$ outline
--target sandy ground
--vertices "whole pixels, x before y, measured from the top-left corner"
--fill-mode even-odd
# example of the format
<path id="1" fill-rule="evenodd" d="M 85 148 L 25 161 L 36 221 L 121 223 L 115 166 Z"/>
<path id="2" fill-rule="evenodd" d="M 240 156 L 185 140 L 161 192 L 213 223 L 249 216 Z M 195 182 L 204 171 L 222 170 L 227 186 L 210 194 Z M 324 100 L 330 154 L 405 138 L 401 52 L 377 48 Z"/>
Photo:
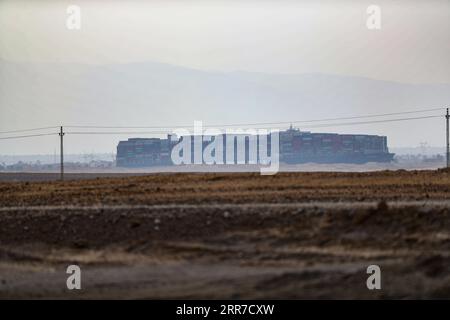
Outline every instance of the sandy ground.
<path id="1" fill-rule="evenodd" d="M 405 171 L 401 170 L 364 173 L 281 173 L 274 176 L 263 176 L 253 173 L 167 174 L 127 177 L 79 177 L 75 180 L 49 182 L 38 176 L 21 176 L 20 180 L 34 180 L 30 182 L 0 182 L 0 298 L 222 298 L 226 299 L 259 298 L 450 298 L 450 171 Z M 80 265 L 82 272 L 82 291 L 69 291 L 66 287 L 66 267 L 71 264 Z M 366 286 L 366 267 L 372 264 L 380 265 L 382 273 L 382 290 L 368 290 Z"/>

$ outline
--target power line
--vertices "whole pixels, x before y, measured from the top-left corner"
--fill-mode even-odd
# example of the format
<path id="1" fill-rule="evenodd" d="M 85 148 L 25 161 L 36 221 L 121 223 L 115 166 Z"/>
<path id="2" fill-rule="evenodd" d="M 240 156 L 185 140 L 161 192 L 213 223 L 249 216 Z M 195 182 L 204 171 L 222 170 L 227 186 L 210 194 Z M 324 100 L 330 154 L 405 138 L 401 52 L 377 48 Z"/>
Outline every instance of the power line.
<path id="1" fill-rule="evenodd" d="M 425 119 L 438 118 L 443 117 L 439 115 L 433 115 L 431 116 L 411 117 L 405 118 L 401 118 L 378 120 L 367 121 L 351 122 L 335 123 L 329 124 L 321 124 L 317 125 L 305 126 L 302 128 L 319 128 L 326 127 L 345 126 L 358 125 L 380 123 L 396 122 L 405 121 Z M 103 131 L 96 131 L 82 132 L 84 131 L 70 132 L 70 131 L 66 134 L 83 135 L 92 135 L 96 134 L 101 135 L 116 135 L 125 134 L 129 135 L 134 134 L 134 135 L 143 134 L 167 134 L 167 131 L 107 131 L 109 132 Z"/>
<path id="2" fill-rule="evenodd" d="M 38 131 L 52 129 L 59 128 L 55 126 L 53 127 L 43 127 L 39 128 L 25 129 L 20 130 L 4 131 L 0 132 L 0 134 L 5 134 L 16 133 L 27 132 Z"/>
<path id="3" fill-rule="evenodd" d="M 277 122 L 256 123 L 238 124 L 228 124 L 216 125 L 217 127 L 236 126 L 270 125 L 282 125 L 304 123 L 308 123 L 343 120 L 359 119 L 397 115 L 418 113 L 435 111 L 445 109 L 443 108 L 430 108 L 432 109 L 427 109 L 399 112 L 357 116 L 319 119 L 293 121 Z M 414 120 L 434 118 L 442 117 L 440 115 L 432 115 L 428 116 L 414 117 L 404 118 L 388 119 L 369 121 L 365 121 L 321 124 L 304 126 L 302 128 L 316 128 L 340 126 L 361 125 L 365 124 L 380 123 Z M 111 135 L 115 134 L 119 135 L 124 134 L 167 134 L 167 131 L 155 131 L 150 131 L 95 131 L 79 131 L 67 132 L 68 134 L 77 135 Z M 116 129 L 165 129 L 186 128 L 191 126 L 176 126 L 158 127 L 154 126 L 146 127 L 141 127 L 109 126 L 66 126 L 69 128 Z M 58 133 L 44 133 L 42 134 L 23 135 L 17 136 L 1 137 L 0 140 L 17 139 L 44 136 L 54 135 Z M 44 127 L 0 132 L 0 134 L 26 132 L 58 128 L 60 127 Z M 202 127 L 215 127 L 212 125 L 206 125 Z"/>
<path id="4" fill-rule="evenodd" d="M 313 128 L 330 127 L 336 126 L 357 125 L 368 124 L 379 123 L 394 122 L 403 121 L 414 120 L 425 119 L 436 118 L 440 118 L 443 116 L 439 115 L 434 115 L 432 116 L 415 117 L 405 118 L 388 119 L 382 120 L 366 121 L 358 122 L 336 123 L 338 124 L 326 124 L 310 126 L 305 126 L 305 128 Z"/>
<path id="5" fill-rule="evenodd" d="M 408 114 L 427 112 L 436 111 L 440 111 L 446 108 L 440 107 L 442 108 L 434 108 L 417 110 L 400 112 L 356 116 L 344 117 L 328 118 L 318 119 L 300 120 L 290 121 L 268 122 L 253 123 L 231 124 L 227 124 L 205 125 L 202 127 L 211 127 L 244 126 L 267 125 L 287 124 L 308 123 L 330 121 L 360 119 L 378 117 Z M 64 126 L 67 128 L 80 128 L 103 129 L 159 129 L 182 128 L 190 127 L 190 125 L 166 126 L 105 126 L 75 125 L 73 126 Z M 47 127 L 43 127 L 26 129 L 5 131 L 1 131 L 0 134 L 5 134 L 27 132 L 38 131 L 50 129 L 55 129 L 60 127 L 58 126 L 49 126 Z"/>
<path id="6" fill-rule="evenodd" d="M 57 135 L 57 133 L 48 133 L 44 134 L 36 134 L 30 135 L 14 136 L 4 137 L 0 137 L 0 141 L 1 140 L 17 139 L 33 137 L 48 136 L 53 135 Z"/>
<path id="7" fill-rule="evenodd" d="M 104 131 L 77 131 L 73 132 L 69 131 L 64 133 L 74 135 L 102 135 L 121 134 L 167 134 L 167 131 L 150 131 L 140 132 L 120 131 L 114 132 L 108 131 L 110 132 Z"/>
<path id="8" fill-rule="evenodd" d="M 391 113 L 377 114 L 356 116 L 346 117 L 328 118 L 320 119 L 300 120 L 294 121 L 272 122 L 260 123 L 246 124 L 242 124 L 243 126 L 248 125 L 265 125 L 288 124 L 306 123 L 321 122 L 329 121 L 348 120 L 359 119 L 389 116 L 407 114 L 419 113 L 443 110 L 444 108 L 440 108 L 424 109 L 420 110 L 408 111 Z"/>
<path id="9" fill-rule="evenodd" d="M 289 121 L 271 122 L 253 123 L 231 124 L 227 124 L 205 125 L 202 127 L 226 127 L 241 126 L 274 125 L 291 124 L 308 123 L 329 121 L 348 120 L 369 118 L 398 115 L 418 113 L 437 111 L 440 111 L 444 109 L 443 107 L 439 108 L 434 108 L 418 110 L 400 112 L 377 114 L 345 117 L 329 118 L 317 119 L 301 120 Z M 74 126 L 64 126 L 67 128 L 73 128 L 100 129 L 159 129 L 180 128 L 184 128 L 192 126 L 188 125 L 182 126 L 181 125 L 175 126 L 109 126 L 79 125 Z"/>

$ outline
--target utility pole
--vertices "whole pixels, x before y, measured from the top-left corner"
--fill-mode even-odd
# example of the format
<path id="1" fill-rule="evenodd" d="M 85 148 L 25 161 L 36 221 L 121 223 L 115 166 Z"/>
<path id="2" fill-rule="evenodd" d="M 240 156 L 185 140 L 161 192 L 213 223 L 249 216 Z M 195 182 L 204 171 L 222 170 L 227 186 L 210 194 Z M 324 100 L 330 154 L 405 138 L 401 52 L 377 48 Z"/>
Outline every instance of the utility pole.
<path id="1" fill-rule="evenodd" d="M 63 126 L 61 126 L 59 135 L 60 137 L 60 178 L 62 182 L 64 179 L 64 161 L 63 144 L 63 138 L 65 134 L 63 131 Z"/>
<path id="2" fill-rule="evenodd" d="M 450 150 L 449 125 L 449 121 L 450 117 L 449 112 L 449 108 L 447 108 L 446 111 L 446 165 L 448 169 L 450 166 Z"/>

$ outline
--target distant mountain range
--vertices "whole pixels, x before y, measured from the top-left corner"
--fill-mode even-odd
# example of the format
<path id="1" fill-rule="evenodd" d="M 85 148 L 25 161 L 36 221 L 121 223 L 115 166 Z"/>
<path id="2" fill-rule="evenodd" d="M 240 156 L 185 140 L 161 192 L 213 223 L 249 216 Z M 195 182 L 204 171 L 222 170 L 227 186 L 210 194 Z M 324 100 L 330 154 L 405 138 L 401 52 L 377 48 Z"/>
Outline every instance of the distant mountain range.
<path id="1" fill-rule="evenodd" d="M 0 130 L 64 124 L 69 125 L 163 126 L 192 124 L 194 120 L 202 120 L 207 124 L 288 121 L 382 113 L 450 106 L 450 84 L 407 84 L 356 77 L 324 74 L 270 74 L 243 72 L 208 72 L 182 67 L 150 62 L 142 63 L 103 65 L 91 65 L 60 63 L 20 63 L 0 60 Z M 338 132 L 387 134 L 394 146 L 417 146 L 419 142 L 426 141 L 431 145 L 441 146 L 444 140 L 443 121 L 431 120 L 363 126 L 341 127 L 312 130 Z M 72 151 L 77 152 L 84 150 L 78 143 L 92 143 L 98 152 L 110 152 L 117 141 L 110 141 L 103 137 L 91 137 L 89 141 L 77 139 Z M 108 144 L 103 150 L 98 144 Z M 47 153 L 53 152 L 53 144 Z"/>

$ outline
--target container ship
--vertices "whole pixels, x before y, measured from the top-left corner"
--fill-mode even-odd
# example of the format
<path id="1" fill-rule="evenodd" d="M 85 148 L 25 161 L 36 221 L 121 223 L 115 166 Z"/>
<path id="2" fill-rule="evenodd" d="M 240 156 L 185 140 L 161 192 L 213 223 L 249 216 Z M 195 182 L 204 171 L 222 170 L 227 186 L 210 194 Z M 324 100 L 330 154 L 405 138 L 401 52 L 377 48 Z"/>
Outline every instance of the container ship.
<path id="1" fill-rule="evenodd" d="M 344 163 L 361 164 L 371 162 L 389 162 L 393 160 L 394 154 L 389 152 L 386 136 L 358 134 L 314 133 L 293 128 L 279 132 L 279 152 L 280 162 L 289 164 L 312 163 Z M 193 136 L 187 136 L 174 139 L 168 134 L 167 138 L 131 138 L 125 141 L 120 141 L 117 148 L 116 166 L 121 167 L 140 167 L 172 165 L 171 155 L 172 149 L 182 139 L 189 139 L 193 140 Z M 239 158 L 239 152 L 245 152 L 245 163 L 248 163 L 249 141 L 248 135 L 245 139 L 245 150 L 238 150 L 236 141 L 233 150 L 235 158 Z M 230 149 L 226 147 L 227 139 L 231 139 L 229 135 L 223 134 L 223 145 L 224 161 Z M 203 143 L 203 147 L 209 143 Z M 192 153 L 195 148 L 191 147 Z M 233 135 L 233 140 L 237 137 Z M 270 135 L 268 141 L 270 145 Z"/>

